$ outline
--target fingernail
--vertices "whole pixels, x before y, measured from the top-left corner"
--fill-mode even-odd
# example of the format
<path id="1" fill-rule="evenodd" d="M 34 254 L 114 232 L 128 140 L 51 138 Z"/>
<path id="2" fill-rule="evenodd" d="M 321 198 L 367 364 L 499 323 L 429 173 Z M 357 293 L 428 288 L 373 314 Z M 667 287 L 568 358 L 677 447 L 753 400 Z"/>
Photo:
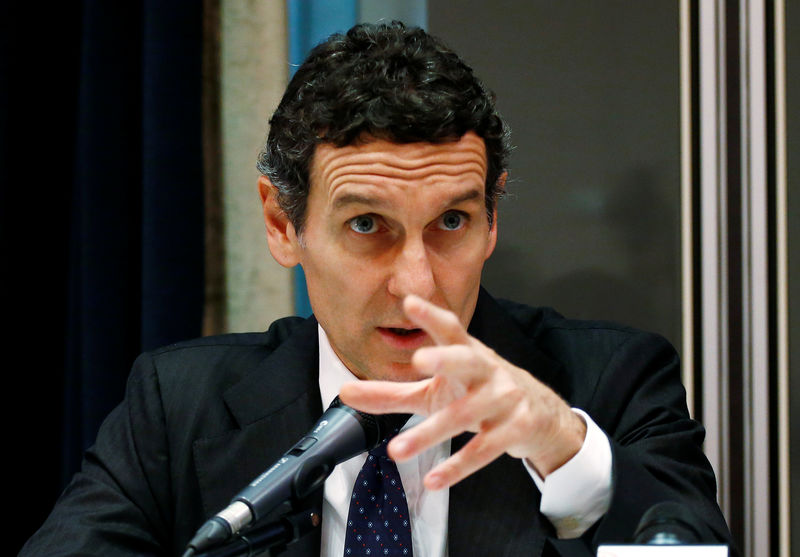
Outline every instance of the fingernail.
<path id="1" fill-rule="evenodd" d="M 403 457 L 408 448 L 408 442 L 404 439 L 396 438 L 391 443 L 392 448 L 392 452 L 399 457 Z"/>
<path id="2" fill-rule="evenodd" d="M 408 294 L 405 299 L 406 308 L 412 308 L 421 306 L 423 301 L 420 297 L 412 294 Z"/>

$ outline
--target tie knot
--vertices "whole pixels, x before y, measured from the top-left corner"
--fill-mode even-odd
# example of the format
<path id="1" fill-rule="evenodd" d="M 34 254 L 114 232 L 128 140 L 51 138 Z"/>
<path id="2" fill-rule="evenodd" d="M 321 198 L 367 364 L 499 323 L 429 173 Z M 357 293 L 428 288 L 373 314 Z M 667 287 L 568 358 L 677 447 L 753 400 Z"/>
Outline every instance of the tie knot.
<path id="1" fill-rule="evenodd" d="M 373 456 L 376 458 L 388 459 L 391 460 L 387 452 L 387 447 L 388 443 L 391 439 L 396 433 L 385 439 L 375 447 L 370 450 L 368 454 Z"/>

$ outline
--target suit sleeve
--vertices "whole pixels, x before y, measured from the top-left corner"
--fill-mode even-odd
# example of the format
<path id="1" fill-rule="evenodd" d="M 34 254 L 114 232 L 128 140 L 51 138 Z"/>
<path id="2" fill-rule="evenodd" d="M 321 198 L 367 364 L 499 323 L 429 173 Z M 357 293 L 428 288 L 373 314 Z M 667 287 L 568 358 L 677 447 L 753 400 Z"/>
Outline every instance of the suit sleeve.
<path id="1" fill-rule="evenodd" d="M 732 544 L 730 534 L 716 501 L 716 485 L 713 471 L 702 449 L 705 432 L 699 423 L 689 418 L 680 373 L 679 359 L 673 347 L 660 336 L 646 333 L 635 333 L 626 338 L 613 353 L 598 380 L 587 411 L 607 434 L 611 443 L 613 469 L 611 503 L 605 516 L 589 531 L 593 546 L 610 541 L 629 542 L 641 517 L 652 505 L 664 501 L 675 501 L 684 504 L 696 514 L 706 542 Z"/>
<path id="2" fill-rule="evenodd" d="M 172 523 L 168 452 L 164 416 L 157 377 L 151 358 L 145 354 L 137 359 L 128 382 L 125 400 L 103 421 L 95 443 L 85 454 L 81 470 L 68 485 L 43 525 L 25 545 L 19 555 L 163 555 L 170 552 L 169 542 Z"/>

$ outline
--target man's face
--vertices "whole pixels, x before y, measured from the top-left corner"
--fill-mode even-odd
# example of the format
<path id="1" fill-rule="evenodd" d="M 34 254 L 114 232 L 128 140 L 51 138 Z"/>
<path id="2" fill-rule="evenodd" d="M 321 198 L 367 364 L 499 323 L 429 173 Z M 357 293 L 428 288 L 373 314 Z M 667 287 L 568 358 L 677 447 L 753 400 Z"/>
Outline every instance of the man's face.
<path id="1" fill-rule="evenodd" d="M 317 147 L 312 163 L 305 226 L 295 249 L 305 273 L 311 305 L 339 358 L 358 378 L 406 381 L 420 379 L 409 364 L 413 354 L 419 347 L 432 344 L 430 337 L 405 318 L 401 305 L 405 295 L 414 294 L 454 312 L 466 328 L 472 316 L 478 295 L 482 267 L 496 244 L 496 226 L 489 228 L 484 198 L 487 163 L 484 141 L 470 131 L 457 142 L 400 144 L 380 140 L 339 148 L 326 144 Z"/>

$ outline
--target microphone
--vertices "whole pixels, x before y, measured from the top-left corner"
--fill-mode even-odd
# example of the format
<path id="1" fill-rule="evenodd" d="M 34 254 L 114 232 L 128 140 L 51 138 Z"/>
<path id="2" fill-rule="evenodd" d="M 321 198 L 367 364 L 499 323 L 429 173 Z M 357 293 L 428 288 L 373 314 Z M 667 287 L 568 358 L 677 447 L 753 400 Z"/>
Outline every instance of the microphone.
<path id="1" fill-rule="evenodd" d="M 227 541 L 242 529 L 256 522 L 286 500 L 301 500 L 321 487 L 336 465 L 378 445 L 406 423 L 411 415 L 403 414 L 372 415 L 358 411 L 341 403 L 338 395 L 310 431 L 287 452 L 235 496 L 227 507 L 205 522 L 188 544 L 184 556 L 192 555 Z"/>
<path id="2" fill-rule="evenodd" d="M 645 512 L 638 525 L 634 537 L 634 544 L 643 545 L 689 545 L 700 544 L 702 536 L 699 531 L 699 522 L 695 514 L 685 505 L 676 502 L 666 501 L 654 505 Z"/>

